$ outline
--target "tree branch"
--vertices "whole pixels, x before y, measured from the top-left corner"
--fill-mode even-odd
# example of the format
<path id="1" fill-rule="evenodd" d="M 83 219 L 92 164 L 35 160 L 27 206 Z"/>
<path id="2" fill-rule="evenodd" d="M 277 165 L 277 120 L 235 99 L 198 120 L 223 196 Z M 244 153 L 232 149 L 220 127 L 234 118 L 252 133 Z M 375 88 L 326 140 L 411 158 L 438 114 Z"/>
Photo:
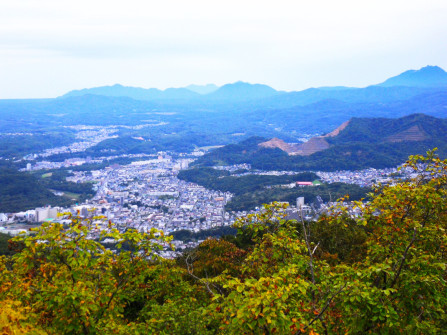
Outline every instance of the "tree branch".
<path id="1" fill-rule="evenodd" d="M 400 275 L 402 269 L 407 257 L 408 252 L 411 247 L 414 243 L 416 239 L 417 233 L 417 228 L 414 228 L 414 230 L 412 238 L 410 242 L 407 246 L 401 258 L 401 261 L 398 269 L 391 283 L 390 288 L 392 288 L 395 284 L 396 283 L 398 278 Z"/>
<path id="2" fill-rule="evenodd" d="M 197 276 L 193 273 L 193 264 L 188 261 L 191 257 L 192 256 L 188 254 L 185 260 L 185 262 L 187 266 L 187 270 L 190 276 L 191 276 L 198 281 L 203 284 L 209 293 L 210 293 L 214 298 L 215 294 L 211 289 L 208 281 L 201 278 Z"/>
<path id="3" fill-rule="evenodd" d="M 325 312 L 334 298 L 344 290 L 347 285 L 346 283 L 336 292 L 327 300 L 326 304 L 319 314 L 315 316 L 315 318 L 310 321 L 306 326 L 301 329 L 304 330 L 305 330 L 310 327 L 313 323 L 319 319 L 321 320 L 322 317 Z M 295 334 L 301 334 L 302 332 L 301 330 L 297 330 L 299 331 Z M 325 324 L 324 326 L 326 333 L 327 331 Z"/>

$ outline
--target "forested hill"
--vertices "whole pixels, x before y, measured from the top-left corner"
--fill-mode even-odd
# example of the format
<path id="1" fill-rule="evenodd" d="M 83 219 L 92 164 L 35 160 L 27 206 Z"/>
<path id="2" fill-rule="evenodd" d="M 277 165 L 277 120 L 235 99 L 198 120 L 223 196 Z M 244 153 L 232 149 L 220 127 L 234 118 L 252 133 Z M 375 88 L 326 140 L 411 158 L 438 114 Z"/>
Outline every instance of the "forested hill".
<path id="1" fill-rule="evenodd" d="M 92 184 L 88 183 L 79 183 L 67 182 L 66 178 L 69 173 L 65 170 L 56 170 L 52 172 L 25 172 L 17 171 L 16 166 L 4 161 L 0 161 L 0 212 L 12 213 L 16 212 L 49 205 L 56 206 L 69 206 L 77 202 L 93 196 Z M 56 196 L 51 190 L 64 192 L 64 196 Z"/>
<path id="2" fill-rule="evenodd" d="M 332 144 L 348 144 L 353 142 L 370 143 L 385 143 L 412 142 L 418 143 L 419 142 L 429 141 L 440 146 L 447 144 L 447 120 L 434 117 L 422 114 L 413 114 L 408 116 L 396 119 L 380 118 L 352 118 L 346 128 L 336 136 L 326 138 Z"/>
<path id="3" fill-rule="evenodd" d="M 279 176 L 265 175 L 245 175 L 239 176 L 231 175 L 228 171 L 205 167 L 180 171 L 178 178 L 186 181 L 193 182 L 210 189 L 233 193 L 234 197 L 225 206 L 226 210 L 231 211 L 238 211 L 251 210 L 274 201 L 282 201 L 294 203 L 298 197 L 305 197 L 307 203 L 312 203 L 316 201 L 317 195 L 327 202 L 333 199 L 337 199 L 349 194 L 351 200 L 358 200 L 366 197 L 370 189 L 358 186 L 341 183 L 323 184 L 317 187 L 291 188 L 278 186 L 299 181 L 314 181 L 320 178 L 315 173 L 309 172 L 305 172 L 293 175 L 283 175 Z"/>
<path id="4" fill-rule="evenodd" d="M 197 169 L 193 169 L 180 171 L 178 177 L 183 180 L 196 183 L 207 188 L 226 192 L 230 192 L 237 195 L 253 192 L 268 186 L 287 184 L 299 181 L 313 181 L 320 178 L 315 173 L 307 172 L 289 176 L 289 175 L 276 176 L 264 175 L 256 175 L 230 176 L 229 171 L 223 171 L 210 168 L 199 168 Z"/>
<path id="5" fill-rule="evenodd" d="M 422 114 L 414 114 L 397 119 L 375 118 L 353 118 L 341 128 L 323 136 L 316 137 L 304 144 L 287 144 L 278 139 L 271 141 L 258 137 L 254 137 L 236 144 L 223 147 L 215 150 L 199 158 L 195 164 L 201 166 L 249 163 L 255 168 L 266 170 L 321 170 L 330 171 L 334 170 L 393 167 L 404 162 L 409 155 L 422 154 L 428 150 L 435 147 L 439 149 L 438 153 L 444 158 L 447 154 L 447 120 L 433 117 Z"/>

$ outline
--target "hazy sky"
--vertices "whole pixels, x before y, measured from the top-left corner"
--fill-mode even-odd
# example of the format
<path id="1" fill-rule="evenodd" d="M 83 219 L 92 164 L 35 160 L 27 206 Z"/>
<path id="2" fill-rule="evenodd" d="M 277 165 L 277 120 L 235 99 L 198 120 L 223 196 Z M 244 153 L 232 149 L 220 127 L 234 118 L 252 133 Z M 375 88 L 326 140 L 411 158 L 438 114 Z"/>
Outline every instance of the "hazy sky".
<path id="1" fill-rule="evenodd" d="M 310 87 L 339 85 L 362 86 L 377 83 L 408 69 L 417 69 L 426 65 L 437 65 L 447 70 L 447 0 L 317 0 L 269 1 L 227 0 L 223 1 L 167 0 L 120 1 L 112 0 L 0 0 L 0 98 L 24 98 L 55 97 L 73 89 L 119 83 L 130 86 L 162 88 L 211 83 L 219 85 L 240 80 L 256 83 L 264 83 L 281 90 L 298 90 Z"/>

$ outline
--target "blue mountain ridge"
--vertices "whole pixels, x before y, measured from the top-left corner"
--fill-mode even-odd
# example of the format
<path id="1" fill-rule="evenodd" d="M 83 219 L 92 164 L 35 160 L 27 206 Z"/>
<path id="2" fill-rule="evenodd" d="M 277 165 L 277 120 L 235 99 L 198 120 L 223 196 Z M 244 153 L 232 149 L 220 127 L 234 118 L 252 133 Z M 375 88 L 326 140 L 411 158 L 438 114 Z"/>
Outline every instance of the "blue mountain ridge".
<path id="1" fill-rule="evenodd" d="M 437 66 L 427 66 L 417 70 L 410 70 L 403 73 L 397 76 L 388 79 L 384 82 L 376 86 L 386 87 L 397 86 L 425 87 L 447 87 L 447 73 L 441 68 Z"/>
<path id="2" fill-rule="evenodd" d="M 269 86 L 261 84 L 253 84 L 240 81 L 218 87 L 212 84 L 202 86 L 198 85 L 190 85 L 184 88 L 170 88 L 163 90 L 152 88 L 129 87 L 118 84 L 71 91 L 61 97 L 62 98 L 87 95 L 88 94 L 117 97 L 127 97 L 138 100 L 153 101 L 179 101 L 193 103 L 239 103 L 248 101 L 254 106 L 258 105 L 269 108 L 287 108 L 298 105 L 302 106 L 329 99 L 333 99 L 349 103 L 370 102 L 388 102 L 409 99 L 417 95 L 430 92 L 436 89 L 443 90 L 447 88 L 447 73 L 438 66 L 427 66 L 417 70 L 410 70 L 388 79 L 381 84 L 373 85 L 364 88 L 346 87 L 341 86 L 329 87 L 311 88 L 300 91 L 285 92 L 276 90 Z"/>

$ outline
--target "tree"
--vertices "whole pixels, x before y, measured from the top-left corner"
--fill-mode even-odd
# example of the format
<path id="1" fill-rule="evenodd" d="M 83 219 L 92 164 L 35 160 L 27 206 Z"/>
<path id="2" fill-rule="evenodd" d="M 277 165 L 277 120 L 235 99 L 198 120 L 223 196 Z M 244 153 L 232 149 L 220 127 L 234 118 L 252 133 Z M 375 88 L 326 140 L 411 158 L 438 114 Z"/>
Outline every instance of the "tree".
<path id="1" fill-rule="evenodd" d="M 242 271 L 251 274 L 244 278 L 227 278 L 224 287 L 231 292 L 226 296 L 217 296 L 212 306 L 220 315 L 222 332 L 262 333 L 300 333 L 398 334 L 402 333 L 411 334 L 443 333 L 447 326 L 445 312 L 447 305 L 446 263 L 447 257 L 447 161 L 442 161 L 430 151 L 427 157 L 417 156 L 411 157 L 405 168 L 413 169 L 418 176 L 414 179 L 378 189 L 369 203 L 354 202 L 354 206 L 360 208 L 362 214 L 357 219 L 351 213 L 352 208 L 339 205 L 332 209 L 332 213 L 314 224 L 303 222 L 291 225 L 280 215 L 283 208 L 269 205 L 263 215 L 251 216 L 238 222 L 239 227 L 247 227 L 263 234 L 256 236 L 258 242 L 253 252 L 247 258 Z M 346 248 L 339 245 L 331 246 L 326 245 L 326 251 L 332 248 L 332 254 L 325 252 L 315 253 L 321 242 L 309 235 L 313 225 L 365 227 L 364 250 L 365 258 L 361 260 L 347 260 L 336 257 Z"/>
<path id="2" fill-rule="evenodd" d="M 4 332 L 27 332 L 57 334 L 298 334 L 440 334 L 447 330 L 447 232 L 447 160 L 440 160 L 432 151 L 426 156 L 412 156 L 404 168 L 414 171 L 416 178 L 376 188 L 369 202 L 356 201 L 345 207 L 343 199 L 315 222 L 287 221 L 284 203 L 274 203 L 258 213 L 239 219 L 235 225 L 239 231 L 238 237 L 219 239 L 208 239 L 193 251 L 174 261 L 161 259 L 156 252 L 169 244 L 169 239 L 161 231 L 153 230 L 147 235 L 131 230 L 120 234 L 111 223 L 101 233 L 91 221 L 73 217 L 70 227 L 46 223 L 29 236 L 18 236 L 10 243 L 16 254 L 0 257 L 0 319 Z M 116 240 L 116 252 L 108 251 L 100 242 L 88 238 L 92 232 Z"/>
<path id="3" fill-rule="evenodd" d="M 0 330 L 1 334 L 12 334 L 23 335 L 27 334 L 46 335 L 47 333 L 38 327 L 29 322 L 29 311 L 27 314 L 26 308 L 22 306 L 19 301 L 3 300 L 0 312 Z"/>
<path id="4" fill-rule="evenodd" d="M 417 174 L 417 178 L 391 186 L 386 186 L 367 204 L 357 203 L 363 213 L 360 223 L 372 229 L 367 242 L 367 256 L 364 262 L 355 263 L 351 270 L 351 280 L 356 283 L 353 293 L 344 303 L 343 307 L 348 309 L 344 321 L 352 329 L 357 329 L 364 333 L 397 333 L 401 331 L 408 334 L 427 333 L 440 333 L 446 330 L 447 324 L 445 313 L 447 306 L 446 264 L 447 258 L 446 250 L 447 246 L 447 160 L 441 161 L 432 150 L 427 157 L 419 156 L 412 156 L 405 167 Z M 349 313 L 355 310 L 364 312 Z"/>
<path id="5" fill-rule="evenodd" d="M 57 223 L 53 224 L 45 223 L 30 236 L 22 235 L 13 239 L 14 243 L 23 243 L 25 248 L 10 258 L 8 265 L 3 258 L 3 270 L 1 274 L 2 288 L 1 297 L 17 300 L 23 305 L 31 307 L 35 315 L 33 321 L 52 332 L 89 334 L 97 332 L 106 325 L 120 321 L 125 308 L 124 298 L 144 281 L 149 263 L 156 263 L 158 258 L 154 251 L 163 247 L 162 243 L 170 241 L 160 232 L 153 230 L 148 234 L 141 234 L 133 230 L 120 234 L 109 222 L 109 228 L 100 233 L 101 238 L 111 238 L 119 242 L 117 246 L 120 252 L 114 253 L 104 248 L 98 241 L 88 238 L 89 234 L 95 231 L 99 233 L 99 227 L 94 225 L 90 220 L 83 220 L 78 217 L 72 217 L 72 223 L 68 229 Z M 120 250 L 123 243 L 130 245 L 130 251 Z"/>

